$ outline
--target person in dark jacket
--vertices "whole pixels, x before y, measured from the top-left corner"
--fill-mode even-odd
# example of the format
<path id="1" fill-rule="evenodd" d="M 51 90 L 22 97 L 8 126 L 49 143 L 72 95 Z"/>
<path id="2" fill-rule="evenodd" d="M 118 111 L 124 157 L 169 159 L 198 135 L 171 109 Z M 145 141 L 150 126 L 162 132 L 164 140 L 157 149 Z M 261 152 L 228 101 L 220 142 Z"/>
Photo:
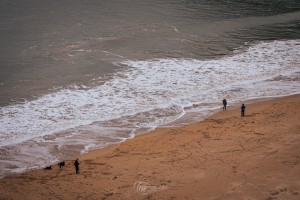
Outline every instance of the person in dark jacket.
<path id="1" fill-rule="evenodd" d="M 75 168 L 76 172 L 77 175 L 79 172 L 79 163 L 78 158 L 77 158 L 74 163 Z"/>
<path id="2" fill-rule="evenodd" d="M 223 110 L 226 110 L 227 103 L 226 99 L 223 99 Z"/>
<path id="3" fill-rule="evenodd" d="M 242 103 L 241 110 L 241 116 L 244 117 L 245 113 L 245 109 L 247 107 L 243 104 Z"/>

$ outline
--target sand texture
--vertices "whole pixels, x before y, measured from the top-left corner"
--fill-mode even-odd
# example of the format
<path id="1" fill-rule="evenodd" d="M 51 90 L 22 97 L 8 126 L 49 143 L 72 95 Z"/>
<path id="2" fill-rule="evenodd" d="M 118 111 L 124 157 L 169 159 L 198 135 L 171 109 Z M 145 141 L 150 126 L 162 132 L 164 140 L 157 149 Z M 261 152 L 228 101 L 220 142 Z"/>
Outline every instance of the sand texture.
<path id="1" fill-rule="evenodd" d="M 206 120 L 186 126 L 171 128 L 162 128 L 148 134 L 141 135 L 131 140 L 89 153 L 79 157 L 80 167 L 80 173 L 76 175 L 73 161 L 67 161 L 64 170 L 59 170 L 58 165 L 53 165 L 52 170 L 37 170 L 21 174 L 15 174 L 0 180 L 0 199 L 119 199 L 236 199 L 261 199 L 265 200 L 286 199 L 300 199 L 300 94 L 288 97 L 250 104 L 246 104 L 246 117 L 240 117 L 240 108 L 230 108 L 226 111 L 222 111 Z"/>

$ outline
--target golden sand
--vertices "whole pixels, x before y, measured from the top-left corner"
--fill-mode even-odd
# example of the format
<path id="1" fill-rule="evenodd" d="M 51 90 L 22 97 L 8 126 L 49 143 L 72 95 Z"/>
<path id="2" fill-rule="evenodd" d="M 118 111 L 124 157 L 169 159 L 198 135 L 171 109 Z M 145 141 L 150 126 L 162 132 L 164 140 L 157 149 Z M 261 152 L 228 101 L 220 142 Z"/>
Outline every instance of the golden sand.
<path id="1" fill-rule="evenodd" d="M 64 170 L 60 170 L 58 165 L 53 166 L 51 170 L 37 170 L 21 174 L 15 174 L 0 180 L 0 199 L 155 199 L 261 199 L 265 200 L 280 199 L 300 199 L 300 95 L 293 96 L 246 105 L 246 117 L 240 117 L 240 108 L 233 108 L 219 113 L 203 121 L 189 125 L 175 128 L 163 128 L 147 134 L 141 135 L 131 140 L 89 153 L 79 157 L 80 167 L 80 173 L 75 175 L 74 161 L 67 161 Z"/>

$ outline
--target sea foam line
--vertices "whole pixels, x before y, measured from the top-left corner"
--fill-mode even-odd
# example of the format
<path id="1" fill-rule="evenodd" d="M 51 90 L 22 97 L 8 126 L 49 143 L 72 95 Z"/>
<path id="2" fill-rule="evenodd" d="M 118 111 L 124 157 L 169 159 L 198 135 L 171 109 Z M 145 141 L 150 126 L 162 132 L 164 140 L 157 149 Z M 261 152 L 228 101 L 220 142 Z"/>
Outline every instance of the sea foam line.
<path id="1" fill-rule="evenodd" d="M 120 64 L 129 66 L 127 70 L 115 73 L 113 77 L 102 85 L 90 89 L 78 87 L 73 89 L 64 89 L 24 103 L 1 107 L 0 118 L 0 146 L 16 144 L 37 137 L 47 135 L 99 121 L 105 121 L 122 118 L 156 110 L 167 112 L 178 106 L 182 108 L 201 103 L 216 104 L 225 97 L 233 101 L 255 97 L 287 95 L 292 93 L 299 92 L 299 81 L 266 81 L 280 75 L 289 76 L 293 73 L 299 73 L 300 44 L 299 40 L 264 42 L 251 47 L 245 52 L 215 60 L 175 59 L 160 59 L 141 61 L 126 61 Z M 134 122 L 136 127 L 151 127 L 167 123 L 182 116 L 184 112 L 175 110 L 172 116 L 159 115 L 155 111 L 152 116 L 146 116 L 154 120 L 142 120 Z M 291 88 L 287 91 L 286 87 Z"/>

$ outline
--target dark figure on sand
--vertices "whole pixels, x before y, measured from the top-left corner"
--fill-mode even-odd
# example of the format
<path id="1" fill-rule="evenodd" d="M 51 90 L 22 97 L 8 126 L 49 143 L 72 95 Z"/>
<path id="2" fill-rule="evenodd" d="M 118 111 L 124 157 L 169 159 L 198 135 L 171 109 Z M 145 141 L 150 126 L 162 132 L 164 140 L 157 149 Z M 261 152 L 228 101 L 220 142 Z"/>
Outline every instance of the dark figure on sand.
<path id="1" fill-rule="evenodd" d="M 241 110 L 241 116 L 244 117 L 245 113 L 245 109 L 247 107 L 243 104 L 242 103 Z"/>
<path id="2" fill-rule="evenodd" d="M 65 165 L 65 162 L 63 161 L 59 163 L 58 164 L 60 168 L 60 170 L 64 170 L 63 169 Z"/>
<path id="3" fill-rule="evenodd" d="M 227 103 L 226 99 L 223 99 L 223 110 L 226 110 Z"/>
<path id="4" fill-rule="evenodd" d="M 52 166 L 48 166 L 43 169 L 50 170 L 52 169 Z"/>
<path id="5" fill-rule="evenodd" d="M 78 158 L 77 158 L 74 163 L 75 168 L 76 172 L 77 175 L 79 172 L 79 163 Z"/>

